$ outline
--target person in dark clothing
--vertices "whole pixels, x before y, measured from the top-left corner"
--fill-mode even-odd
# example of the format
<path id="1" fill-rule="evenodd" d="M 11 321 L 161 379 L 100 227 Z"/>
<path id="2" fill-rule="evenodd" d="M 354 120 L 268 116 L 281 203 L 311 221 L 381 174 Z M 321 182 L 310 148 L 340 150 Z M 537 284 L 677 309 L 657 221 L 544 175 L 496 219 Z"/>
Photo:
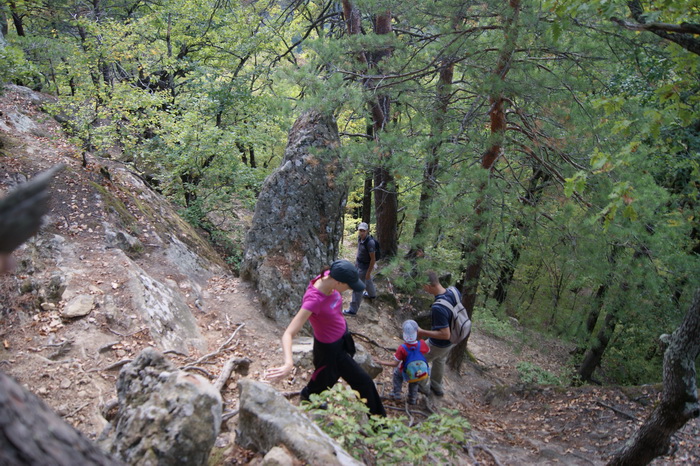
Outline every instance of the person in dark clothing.
<path id="1" fill-rule="evenodd" d="M 343 314 L 351 316 L 356 315 L 358 311 L 363 298 L 372 299 L 376 298 L 376 290 L 372 279 L 372 275 L 376 262 L 376 242 L 369 234 L 369 227 L 367 223 L 363 222 L 358 225 L 358 246 L 355 265 L 357 267 L 360 278 L 365 284 L 367 290 L 361 291 L 353 291 L 351 303 L 348 309 L 343 311 Z"/>
<path id="2" fill-rule="evenodd" d="M 342 377 L 365 400 L 371 414 L 386 416 L 386 412 L 373 380 L 352 358 L 355 351 L 353 340 L 342 314 L 342 292 L 351 289 L 362 292 L 366 286 L 359 278 L 357 270 L 348 260 L 338 260 L 311 281 L 304 295 L 300 309 L 285 331 L 282 337 L 282 346 L 284 357 L 284 365 L 267 370 L 266 378 L 273 381 L 280 380 L 288 376 L 293 369 L 292 340 L 308 320 L 311 324 L 314 336 L 313 359 L 315 370 L 301 394 L 302 400 L 308 399 L 311 394 L 318 394 L 331 387 Z"/>
<path id="3" fill-rule="evenodd" d="M 428 283 L 424 285 L 424 290 L 434 296 L 434 301 L 431 307 L 431 330 L 418 329 L 417 338 L 428 338 L 428 344 L 430 351 L 425 357 L 430 366 L 430 379 L 420 383 L 419 390 L 426 395 L 431 391 L 438 396 L 444 396 L 443 378 L 446 360 L 453 345 L 450 341 L 450 328 L 452 321 L 452 311 L 436 301 L 444 299 L 453 305 L 457 304 L 454 294 L 448 292 L 441 284 L 435 271 L 428 271 Z M 456 298 L 461 300 L 461 295 Z"/>

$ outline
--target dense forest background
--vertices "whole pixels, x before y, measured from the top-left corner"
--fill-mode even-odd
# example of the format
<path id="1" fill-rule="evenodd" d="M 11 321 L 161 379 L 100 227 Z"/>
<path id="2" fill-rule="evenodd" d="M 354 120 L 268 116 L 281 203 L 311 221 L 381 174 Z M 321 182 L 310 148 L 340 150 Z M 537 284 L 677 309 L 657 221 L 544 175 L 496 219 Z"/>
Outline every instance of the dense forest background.
<path id="1" fill-rule="evenodd" d="M 345 225 L 350 236 L 359 221 L 369 221 L 383 249 L 382 271 L 400 290 L 414 290 L 424 270 L 432 267 L 455 277 L 475 322 L 498 327 L 514 317 L 522 324 L 576 343 L 571 365 L 571 380 L 639 384 L 661 381 L 664 348 L 658 337 L 677 328 L 691 303 L 700 278 L 700 97 L 700 1 L 636 1 L 378 1 L 90 0 L 14 0 L 1 5 L 0 81 L 24 85 L 57 96 L 50 110 L 70 132 L 85 154 L 122 160 L 180 206 L 186 219 L 207 232 L 235 270 L 241 260 L 244 231 L 229 227 L 238 210 L 253 208 L 263 180 L 280 162 L 292 122 L 307 107 L 334 114 L 341 132 L 341 154 L 350 186 Z"/>

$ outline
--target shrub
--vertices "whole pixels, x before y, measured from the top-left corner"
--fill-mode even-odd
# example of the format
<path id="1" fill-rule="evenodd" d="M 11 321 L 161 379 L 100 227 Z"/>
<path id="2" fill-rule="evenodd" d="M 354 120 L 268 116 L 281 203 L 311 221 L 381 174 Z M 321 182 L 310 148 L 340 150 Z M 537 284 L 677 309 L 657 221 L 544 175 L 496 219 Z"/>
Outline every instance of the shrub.
<path id="1" fill-rule="evenodd" d="M 323 430 L 358 460 L 378 464 L 417 464 L 429 458 L 433 462 L 449 464 L 466 441 L 466 433 L 470 428 L 468 421 L 455 410 L 445 410 L 440 414 L 434 414 L 414 427 L 406 416 L 388 417 L 370 416 L 368 408 L 359 397 L 358 393 L 342 384 L 335 384 L 332 388 L 318 395 L 311 395 L 309 402 L 302 405 Z"/>

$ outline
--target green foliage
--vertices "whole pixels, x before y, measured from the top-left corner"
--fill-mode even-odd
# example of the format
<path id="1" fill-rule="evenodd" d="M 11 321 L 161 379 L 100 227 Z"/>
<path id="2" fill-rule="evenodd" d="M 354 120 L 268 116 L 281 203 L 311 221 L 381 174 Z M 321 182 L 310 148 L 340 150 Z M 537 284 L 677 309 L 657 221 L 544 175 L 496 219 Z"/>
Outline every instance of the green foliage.
<path id="1" fill-rule="evenodd" d="M 494 312 L 498 313 L 503 312 L 491 302 L 489 306 L 479 307 L 474 308 L 473 321 L 477 322 L 480 330 L 497 337 L 502 338 L 510 338 L 516 336 L 518 333 L 508 321 L 506 316 L 501 314 L 497 316 Z"/>
<path id="2" fill-rule="evenodd" d="M 542 385 L 552 385 L 561 386 L 566 384 L 566 382 L 562 381 L 559 377 L 552 373 L 543 369 L 537 365 L 528 361 L 521 361 L 516 365 L 516 369 L 518 372 L 520 380 L 524 383 L 529 385 L 533 384 Z"/>
<path id="3" fill-rule="evenodd" d="M 453 462 L 457 452 L 461 450 L 466 441 L 466 434 L 470 427 L 469 423 L 456 410 L 443 410 L 443 414 L 434 414 L 416 426 L 411 426 L 405 416 L 393 418 L 386 417 L 368 416 L 368 408 L 358 397 L 357 393 L 342 384 L 335 384 L 332 388 L 318 395 L 311 395 L 309 402 L 304 404 L 305 408 L 325 432 L 335 439 L 342 447 L 360 461 L 366 461 L 371 458 L 371 464 L 416 464 L 429 459 L 443 463 Z"/>
<path id="4" fill-rule="evenodd" d="M 38 71 L 32 62 L 27 59 L 21 47 L 13 46 L 2 46 L 0 43 L 0 62 L 2 65 L 0 68 L 0 82 L 10 82 L 31 87 L 36 82 L 39 75 Z"/>

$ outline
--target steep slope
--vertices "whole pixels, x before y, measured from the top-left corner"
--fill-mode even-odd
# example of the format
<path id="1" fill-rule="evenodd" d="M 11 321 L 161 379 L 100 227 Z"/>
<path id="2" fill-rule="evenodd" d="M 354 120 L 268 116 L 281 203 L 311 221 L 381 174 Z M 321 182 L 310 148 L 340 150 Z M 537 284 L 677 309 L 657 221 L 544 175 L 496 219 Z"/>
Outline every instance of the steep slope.
<path id="1" fill-rule="evenodd" d="M 42 398 L 71 424 L 94 439 L 102 432 L 110 400 L 116 396 L 114 385 L 121 364 L 147 346 L 157 346 L 180 365 L 195 364 L 200 372 L 215 380 L 227 358 L 246 356 L 253 361 L 249 378 L 262 379 L 265 368 L 281 363 L 279 339 L 283 329 L 262 315 L 257 296 L 248 284 L 233 276 L 205 241 L 174 213 L 174 209 L 124 166 L 86 154 L 87 165 L 80 150 L 67 142 L 58 125 L 39 110 L 43 96 L 13 85 L 0 98 L 0 194 L 24 179 L 61 162 L 68 165 L 53 185 L 51 211 L 41 233 L 16 252 L 16 273 L 0 277 L 0 367 Z M 457 408 L 474 426 L 469 443 L 474 462 L 510 464 L 601 464 L 644 418 L 658 396 L 658 386 L 635 389 L 527 387 L 520 383 L 516 366 L 524 361 L 558 375 L 563 369 L 569 351 L 563 345 L 526 332 L 513 339 L 496 338 L 480 331 L 477 317 L 469 348 L 476 359 L 458 374 L 448 373 L 446 397 L 423 399 L 411 414 L 419 419 L 431 410 Z M 399 324 L 413 304 L 402 306 L 381 298 L 363 304 L 360 314 L 349 321 L 350 328 L 359 334 L 357 341 L 376 356 L 385 360 L 399 343 Z M 655 461 L 657 465 L 698 463 L 700 426 L 697 420 L 678 435 L 675 456 Z M 225 450 L 221 464 L 247 461 L 253 453 L 232 447 L 234 416 L 217 443 Z M 276 386 L 280 391 L 298 391 L 308 377 L 308 370 L 298 368 L 294 377 Z M 228 410 L 236 409 L 238 397 L 235 375 L 222 392 Z M 80 298 L 88 303 L 87 315 L 68 319 L 62 314 Z M 402 414 L 406 406 L 388 401 L 392 415 Z M 378 379 L 381 391 L 391 384 L 387 370 Z M 389 282 L 378 280 L 379 293 L 388 294 Z"/>

